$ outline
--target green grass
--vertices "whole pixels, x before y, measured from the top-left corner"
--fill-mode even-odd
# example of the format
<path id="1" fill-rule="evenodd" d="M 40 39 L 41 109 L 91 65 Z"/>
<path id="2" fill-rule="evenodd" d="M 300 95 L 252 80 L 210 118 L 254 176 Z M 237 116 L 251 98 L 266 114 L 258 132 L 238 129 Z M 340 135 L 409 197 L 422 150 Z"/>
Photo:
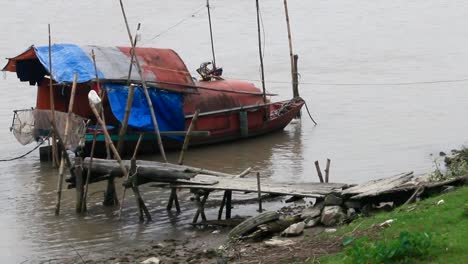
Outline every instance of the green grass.
<path id="1" fill-rule="evenodd" d="M 406 259 L 399 263 L 468 263 L 468 187 L 459 188 L 452 192 L 427 199 L 417 203 L 398 208 L 391 212 L 377 214 L 371 217 L 357 219 L 351 224 L 340 229 L 333 236 L 343 237 L 357 235 L 364 230 L 368 229 L 373 225 L 377 225 L 389 219 L 395 220 L 391 225 L 380 231 L 371 231 L 370 237 L 369 241 L 377 245 L 388 243 L 397 240 L 402 232 L 417 233 L 428 233 L 431 237 L 431 246 L 427 252 L 422 256 Z M 322 257 L 319 263 L 352 263 L 346 253 L 353 247 L 353 243 L 343 247 L 342 252 L 338 254 Z M 444 204 L 437 205 L 437 201 L 444 199 Z"/>

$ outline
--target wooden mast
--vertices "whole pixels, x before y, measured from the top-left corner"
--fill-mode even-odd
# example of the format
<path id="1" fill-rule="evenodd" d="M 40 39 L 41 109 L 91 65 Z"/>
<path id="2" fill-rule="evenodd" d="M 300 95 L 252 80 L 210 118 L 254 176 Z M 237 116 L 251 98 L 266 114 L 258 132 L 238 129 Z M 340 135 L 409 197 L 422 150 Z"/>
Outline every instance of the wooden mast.
<path id="1" fill-rule="evenodd" d="M 216 64 L 215 51 L 214 46 L 213 35 L 211 19 L 210 7 L 209 0 L 207 0 L 207 7 L 208 13 L 209 27 L 210 31 L 211 45 L 213 60 L 213 69 L 216 69 Z"/>
<path id="2" fill-rule="evenodd" d="M 288 0 L 284 0 L 285 15 L 286 19 L 288 35 L 289 51 L 291 67 L 291 72 L 292 84 L 293 94 L 294 98 L 299 96 L 297 79 L 297 58 L 298 56 L 293 54 L 292 38 L 291 33 L 290 23 L 289 16 L 287 1 Z"/>
<path id="3" fill-rule="evenodd" d="M 266 91 L 265 84 L 264 71 L 263 58 L 263 54 L 261 45 L 262 39 L 261 41 L 260 26 L 260 15 L 259 0 L 256 0 L 257 27 L 258 39 L 259 56 L 260 60 L 261 72 L 261 77 L 263 93 L 263 100 L 266 105 L 267 100 L 266 99 Z"/>

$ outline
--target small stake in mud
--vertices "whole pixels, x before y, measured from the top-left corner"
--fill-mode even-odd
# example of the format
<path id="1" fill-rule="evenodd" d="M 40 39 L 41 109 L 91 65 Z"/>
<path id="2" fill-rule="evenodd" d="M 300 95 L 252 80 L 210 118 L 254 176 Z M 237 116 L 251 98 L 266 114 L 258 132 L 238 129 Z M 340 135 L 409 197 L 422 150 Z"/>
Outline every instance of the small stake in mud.
<path id="1" fill-rule="evenodd" d="M 262 212 L 263 210 L 262 206 L 261 191 L 261 189 L 260 174 L 261 173 L 257 172 L 257 181 L 258 197 L 258 201 L 259 207 L 258 212 Z"/>
<path id="2" fill-rule="evenodd" d="M 319 162 L 320 161 L 315 161 L 315 165 L 319 179 L 321 183 L 324 183 L 324 181 L 320 167 Z"/>

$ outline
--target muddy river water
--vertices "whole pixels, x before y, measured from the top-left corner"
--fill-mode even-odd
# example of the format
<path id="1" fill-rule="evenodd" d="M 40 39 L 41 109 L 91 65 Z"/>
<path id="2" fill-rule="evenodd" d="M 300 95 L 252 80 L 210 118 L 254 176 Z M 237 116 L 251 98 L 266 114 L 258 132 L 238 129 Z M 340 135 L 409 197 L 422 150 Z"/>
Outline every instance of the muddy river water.
<path id="1" fill-rule="evenodd" d="M 319 124 L 315 126 L 306 116 L 281 132 L 249 140 L 190 150 L 186 159 L 190 165 L 229 172 L 238 172 L 248 167 L 278 181 L 307 182 L 316 181 L 314 160 L 332 159 L 331 176 L 332 181 L 356 183 L 405 171 L 427 172 L 433 169 L 434 159 L 441 150 L 449 151 L 467 142 L 468 136 L 468 30 L 468 3 L 464 1 L 420 0 L 369 1 L 323 0 L 311 1 L 289 0 L 295 53 L 299 53 L 300 92 Z M 182 215 L 169 215 L 164 208 L 168 193 L 148 186 L 143 188 L 143 193 L 155 221 L 148 224 L 138 224 L 134 201 L 128 195 L 123 219 L 118 221 L 113 209 L 101 207 L 103 184 L 92 184 L 88 216 L 79 218 L 74 212 L 74 191 L 64 191 L 61 216 L 53 216 L 57 173 L 49 165 L 39 163 L 38 153 L 34 152 L 25 158 L 10 162 L 0 162 L 0 263 L 32 263 L 74 255 L 75 250 L 88 257 L 109 252 L 119 247 L 139 246 L 151 240 L 191 236 L 195 231 L 189 225 L 193 211 L 188 194 L 182 194 Z M 0 58 L 15 56 L 33 44 L 47 45 L 47 24 L 51 22 L 53 42 L 104 45 L 128 45 L 128 40 L 117 0 L 90 1 L 38 0 L 11 1 L 0 0 Z M 205 0 L 146 1 L 148 0 L 127 1 L 127 12 L 132 29 L 142 22 L 142 45 L 175 49 L 194 73 L 200 63 L 211 59 Z M 229 1 L 211 0 L 217 64 L 223 65 L 225 77 L 251 80 L 258 85 L 259 73 L 254 0 Z M 287 36 L 282 0 L 262 0 L 261 4 L 265 43 L 265 68 L 268 91 L 280 94 L 277 100 L 291 97 Z M 17 80 L 14 74 L 7 73 L 0 81 L 0 159 L 18 156 L 31 149 L 35 145 L 20 146 L 9 131 L 13 110 L 35 106 L 35 88 Z M 234 208 L 233 213 L 247 215 L 256 213 L 252 207 Z M 281 205 L 271 203 L 265 206 L 271 210 Z M 177 153 L 170 153 L 170 160 L 177 161 Z M 212 207 L 207 214 L 213 216 L 217 211 Z M 148 155 L 145 159 L 159 159 Z"/>

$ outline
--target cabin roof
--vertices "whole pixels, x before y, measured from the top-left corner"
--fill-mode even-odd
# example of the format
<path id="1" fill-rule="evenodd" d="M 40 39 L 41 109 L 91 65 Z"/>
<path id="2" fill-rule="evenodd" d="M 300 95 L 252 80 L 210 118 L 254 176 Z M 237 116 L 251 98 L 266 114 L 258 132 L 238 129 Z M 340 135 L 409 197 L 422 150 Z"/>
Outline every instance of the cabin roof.
<path id="1" fill-rule="evenodd" d="M 97 72 L 99 79 L 118 81 L 127 80 L 129 72 L 131 53 L 131 47 L 125 47 L 80 46 L 73 44 L 54 44 L 52 47 L 52 76 L 54 81 L 58 83 L 68 83 L 73 82 L 74 74 L 78 73 L 78 82 L 83 83 L 91 81 L 96 79 L 96 72 L 91 54 L 94 50 Z M 138 57 L 146 81 L 161 82 L 169 82 L 184 85 L 194 85 L 193 80 L 185 64 L 176 52 L 170 49 L 148 48 L 136 48 L 135 52 Z M 28 81 L 32 84 L 40 80 L 46 75 L 50 75 L 49 52 L 49 46 L 35 46 L 33 45 L 24 52 L 12 58 L 9 58 L 7 64 L 2 71 L 16 72 L 18 77 L 22 81 Z M 132 68 L 131 80 L 138 81 L 142 81 L 137 71 L 136 66 Z M 183 85 L 177 88 L 183 89 Z"/>

